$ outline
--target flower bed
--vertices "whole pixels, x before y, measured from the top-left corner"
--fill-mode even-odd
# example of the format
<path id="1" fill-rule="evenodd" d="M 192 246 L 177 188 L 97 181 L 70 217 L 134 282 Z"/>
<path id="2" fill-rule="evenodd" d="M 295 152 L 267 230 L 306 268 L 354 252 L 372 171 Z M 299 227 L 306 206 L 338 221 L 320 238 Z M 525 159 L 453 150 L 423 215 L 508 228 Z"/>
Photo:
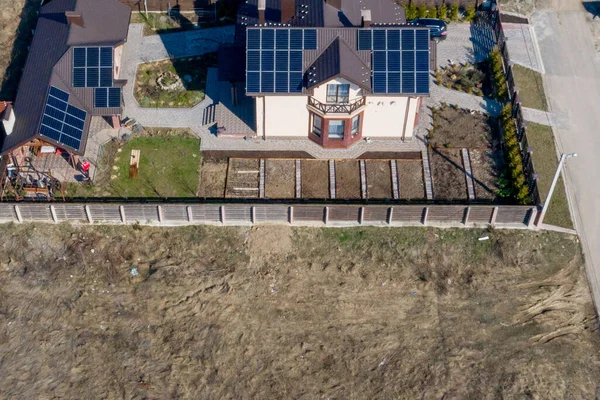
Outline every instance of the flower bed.
<path id="1" fill-rule="evenodd" d="M 462 64 L 453 64 L 439 68 L 436 72 L 436 78 L 435 80 L 437 84 L 454 90 L 461 91 L 479 96 L 491 97 L 492 93 L 490 84 L 486 72 L 488 69 L 487 61 L 482 63 L 472 64 L 468 63 Z"/>

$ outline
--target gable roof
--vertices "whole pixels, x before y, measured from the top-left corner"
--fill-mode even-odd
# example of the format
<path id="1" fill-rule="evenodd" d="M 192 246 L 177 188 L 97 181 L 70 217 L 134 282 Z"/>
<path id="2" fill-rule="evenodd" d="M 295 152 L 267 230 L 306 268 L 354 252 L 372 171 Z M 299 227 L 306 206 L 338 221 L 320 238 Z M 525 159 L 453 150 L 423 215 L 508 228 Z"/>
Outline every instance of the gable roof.
<path id="1" fill-rule="evenodd" d="M 127 37 L 131 9 L 117 0 L 53 0 L 41 8 L 33 39 L 14 103 L 16 122 L 12 133 L 4 137 L 0 150 L 0 155 L 10 151 L 39 136 L 39 130 L 50 86 L 52 85 L 70 94 L 69 103 L 88 111 L 80 149 L 72 149 L 77 153 L 83 153 L 91 115 L 100 112 L 93 109 L 93 99 L 90 106 L 90 100 L 93 95 L 93 88 L 73 88 L 71 81 L 72 77 L 72 46 L 115 46 L 124 42 Z M 72 11 L 82 15 L 83 27 L 68 23 L 65 12 Z M 66 146 L 45 137 L 43 139 L 60 147 Z M 110 109 L 113 114 L 116 109 Z"/>

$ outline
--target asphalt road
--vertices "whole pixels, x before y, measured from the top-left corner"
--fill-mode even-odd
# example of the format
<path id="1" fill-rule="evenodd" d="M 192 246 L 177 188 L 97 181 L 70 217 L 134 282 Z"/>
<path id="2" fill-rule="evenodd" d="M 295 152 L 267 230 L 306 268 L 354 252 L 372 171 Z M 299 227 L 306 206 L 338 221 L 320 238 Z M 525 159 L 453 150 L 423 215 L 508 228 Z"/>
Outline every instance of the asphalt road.
<path id="1" fill-rule="evenodd" d="M 590 28 L 589 15 L 584 9 L 580 1 L 559 0 L 551 11 L 538 11 L 532 18 L 546 71 L 545 80 L 546 91 L 551 109 L 558 121 L 555 131 L 560 152 L 577 152 L 580 157 L 569 159 L 565 171 L 568 191 L 575 216 L 575 226 L 583 240 L 587 271 L 596 307 L 600 310 L 600 145 L 600 58 L 594 47 L 594 37 Z"/>

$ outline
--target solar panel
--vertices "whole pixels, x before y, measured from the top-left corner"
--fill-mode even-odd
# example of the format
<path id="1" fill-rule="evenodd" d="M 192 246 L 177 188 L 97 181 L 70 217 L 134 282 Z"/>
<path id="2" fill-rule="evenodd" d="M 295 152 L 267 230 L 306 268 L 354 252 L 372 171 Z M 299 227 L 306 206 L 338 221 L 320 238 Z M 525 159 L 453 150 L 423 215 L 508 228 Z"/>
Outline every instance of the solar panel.
<path id="1" fill-rule="evenodd" d="M 276 54 L 276 71 L 285 71 L 285 72 L 289 71 L 289 52 L 287 51 L 277 51 Z"/>
<path id="2" fill-rule="evenodd" d="M 275 77 L 275 91 L 278 92 L 288 92 L 289 90 L 288 84 L 289 80 L 289 74 L 286 72 L 276 72 Z"/>
<path id="3" fill-rule="evenodd" d="M 73 87 L 111 87 L 113 83 L 112 80 L 113 54 L 113 47 L 75 47 L 73 50 L 73 79 L 72 83 Z"/>
<path id="4" fill-rule="evenodd" d="M 290 51 L 290 71 L 302 71 L 303 69 L 303 55 L 302 51 Z"/>
<path id="5" fill-rule="evenodd" d="M 95 67 L 88 67 L 86 70 L 86 87 L 98 87 L 99 85 L 99 68 Z"/>
<path id="6" fill-rule="evenodd" d="M 386 30 L 380 30 L 374 30 L 373 33 L 373 50 L 387 50 L 386 39 Z"/>
<path id="7" fill-rule="evenodd" d="M 85 48 L 74 48 L 73 53 L 73 66 L 76 67 L 85 67 L 86 65 L 86 52 Z"/>
<path id="8" fill-rule="evenodd" d="M 108 103 L 109 107 L 117 108 L 121 106 L 121 88 L 109 88 L 108 91 Z"/>
<path id="9" fill-rule="evenodd" d="M 372 50 L 372 31 L 370 30 L 359 30 L 358 33 L 358 50 Z"/>
<path id="10" fill-rule="evenodd" d="M 86 69 L 84 68 L 74 68 L 73 71 L 73 87 L 85 87 L 85 75 Z"/>
<path id="11" fill-rule="evenodd" d="M 281 50 L 288 50 L 289 48 L 289 30 L 283 29 L 280 29 L 276 30 L 276 49 Z"/>
<path id="12" fill-rule="evenodd" d="M 98 67 L 99 65 L 99 50 L 101 50 L 97 47 L 88 47 L 87 49 L 87 53 L 86 66 L 89 67 Z"/>
<path id="13" fill-rule="evenodd" d="M 416 83 L 415 92 L 421 94 L 425 94 L 429 93 L 429 74 L 428 72 L 424 73 L 420 72 L 416 72 Z"/>
<path id="14" fill-rule="evenodd" d="M 111 67 L 112 69 L 113 63 L 113 49 L 110 47 L 103 47 L 101 48 L 100 49 L 100 66 L 105 67 Z"/>
<path id="15" fill-rule="evenodd" d="M 301 29 L 294 29 L 290 30 L 290 49 L 293 50 L 302 50 L 303 48 L 303 34 Z"/>
<path id="16" fill-rule="evenodd" d="M 49 92 L 39 132 L 43 135 L 61 144 L 78 150 L 80 148 L 85 124 L 86 112 L 68 103 L 69 94 L 51 85 Z"/>
<path id="17" fill-rule="evenodd" d="M 303 49 L 306 50 L 316 50 L 317 48 L 317 30 L 315 29 L 305 29 L 303 30 L 304 34 L 304 44 Z"/>
<path id="18" fill-rule="evenodd" d="M 264 71 L 274 71 L 274 51 L 268 50 L 263 50 L 261 53 L 261 70 Z"/>
<path id="19" fill-rule="evenodd" d="M 246 89 L 247 91 L 252 93 L 256 93 L 260 92 L 260 72 L 247 72 L 246 81 Z"/>
<path id="20" fill-rule="evenodd" d="M 261 49 L 266 50 L 273 50 L 274 48 L 274 40 L 275 34 L 274 29 L 262 29 L 261 32 Z"/>
<path id="21" fill-rule="evenodd" d="M 261 75 L 261 91 L 264 92 L 274 92 L 274 73 L 272 72 L 262 72 Z"/>
<path id="22" fill-rule="evenodd" d="M 104 67 L 100 69 L 100 81 L 99 86 L 102 87 L 111 87 L 113 83 L 112 78 L 112 68 L 108 68 Z"/>
<path id="23" fill-rule="evenodd" d="M 289 75 L 290 79 L 289 77 L 290 82 L 289 83 L 290 87 L 289 91 L 293 93 L 303 92 L 302 91 L 303 74 L 300 72 L 291 72 Z"/>
<path id="24" fill-rule="evenodd" d="M 260 49 L 260 30 L 256 29 L 251 29 L 247 30 L 247 49 L 250 50 L 256 50 Z"/>

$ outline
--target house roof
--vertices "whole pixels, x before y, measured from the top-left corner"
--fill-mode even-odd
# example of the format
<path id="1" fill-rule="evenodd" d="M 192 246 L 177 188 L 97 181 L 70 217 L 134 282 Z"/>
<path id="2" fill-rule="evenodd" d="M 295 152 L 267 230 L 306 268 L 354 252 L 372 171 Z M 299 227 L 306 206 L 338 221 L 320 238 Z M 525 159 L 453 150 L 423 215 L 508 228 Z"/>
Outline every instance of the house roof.
<path id="1" fill-rule="evenodd" d="M 91 115 L 111 115 L 120 113 L 120 108 L 104 109 L 95 109 L 93 101 L 93 88 L 74 88 L 72 84 L 72 46 L 115 46 L 124 42 L 127 37 L 131 9 L 117 0 L 53 0 L 41 8 L 34 36 L 14 104 L 16 120 L 13 132 L 4 138 L 0 150 L 0 155 L 18 147 L 39 136 L 39 130 L 50 86 L 54 86 L 70 94 L 69 103 L 88 112 L 80 148 L 71 150 L 77 153 L 83 153 Z M 70 11 L 82 16 L 83 26 L 68 23 L 65 13 Z M 45 137 L 42 139 L 61 147 L 69 147 Z"/>

